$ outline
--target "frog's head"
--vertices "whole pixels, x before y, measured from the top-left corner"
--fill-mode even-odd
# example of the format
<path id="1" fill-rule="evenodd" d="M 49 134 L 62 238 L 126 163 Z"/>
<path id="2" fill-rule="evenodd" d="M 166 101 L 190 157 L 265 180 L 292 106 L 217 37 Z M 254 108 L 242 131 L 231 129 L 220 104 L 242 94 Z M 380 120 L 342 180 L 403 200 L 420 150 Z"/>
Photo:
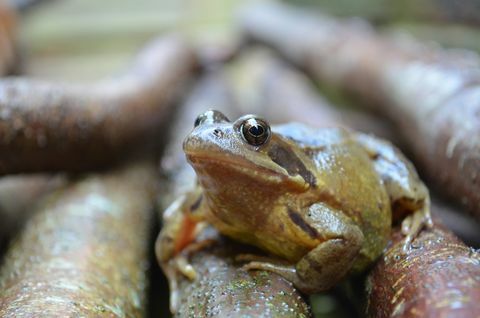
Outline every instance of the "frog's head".
<path id="1" fill-rule="evenodd" d="M 194 129 L 185 140 L 183 146 L 188 160 L 195 170 L 202 187 L 207 191 L 217 192 L 221 188 L 233 187 L 239 193 L 245 193 L 252 196 L 266 193 L 273 195 L 288 192 L 303 192 L 315 185 L 316 181 L 308 163 L 309 159 L 295 142 L 272 131 L 266 120 L 254 115 L 246 115 L 231 123 L 220 111 L 209 110 L 196 118 Z"/>

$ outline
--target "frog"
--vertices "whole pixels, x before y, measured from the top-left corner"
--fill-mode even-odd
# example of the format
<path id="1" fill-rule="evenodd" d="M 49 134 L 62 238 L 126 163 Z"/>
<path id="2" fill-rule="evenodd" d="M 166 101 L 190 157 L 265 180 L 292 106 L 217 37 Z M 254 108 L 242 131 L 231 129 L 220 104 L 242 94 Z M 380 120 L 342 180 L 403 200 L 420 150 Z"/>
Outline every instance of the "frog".
<path id="1" fill-rule="evenodd" d="M 410 161 L 391 143 L 373 136 L 340 127 L 313 128 L 300 123 L 291 123 L 271 126 L 265 119 L 255 115 L 245 115 L 232 122 L 221 111 L 209 110 L 197 116 L 193 129 L 183 142 L 183 149 L 188 162 L 195 171 L 197 179 L 195 186 L 170 205 L 164 213 L 163 227 L 156 241 L 156 252 L 159 263 L 169 279 L 171 292 L 171 308 L 174 312 L 178 300 L 177 287 L 178 274 L 193 280 L 198 276 L 188 261 L 189 254 L 208 245 L 208 240 L 198 241 L 199 233 L 207 226 L 212 226 L 222 234 L 237 241 L 258 247 L 269 256 L 247 254 L 238 255 L 237 259 L 245 264 L 242 269 L 270 271 L 284 277 L 303 293 L 311 294 L 328 290 L 350 274 L 361 273 L 371 266 L 382 253 L 388 242 L 393 224 L 401 222 L 402 232 L 405 236 L 403 246 L 405 252 L 422 229 L 432 227 L 429 192 Z"/>

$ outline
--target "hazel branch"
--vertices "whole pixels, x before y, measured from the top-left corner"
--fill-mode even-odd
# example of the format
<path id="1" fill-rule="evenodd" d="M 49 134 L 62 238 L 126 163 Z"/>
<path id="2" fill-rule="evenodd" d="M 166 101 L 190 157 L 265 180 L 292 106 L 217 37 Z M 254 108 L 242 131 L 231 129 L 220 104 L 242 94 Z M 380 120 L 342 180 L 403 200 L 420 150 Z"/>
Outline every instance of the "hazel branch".
<path id="1" fill-rule="evenodd" d="M 161 144 L 165 134 L 164 125 L 178 100 L 194 75 L 196 60 L 193 50 L 180 39 L 176 37 L 167 37 L 152 42 L 140 53 L 133 64 L 123 76 L 87 85 L 66 85 L 23 78 L 0 79 L 0 170 L 0 174 L 41 171 L 56 171 L 60 170 L 79 171 L 105 167 L 125 156 L 130 150 L 143 150 L 156 151 Z"/>

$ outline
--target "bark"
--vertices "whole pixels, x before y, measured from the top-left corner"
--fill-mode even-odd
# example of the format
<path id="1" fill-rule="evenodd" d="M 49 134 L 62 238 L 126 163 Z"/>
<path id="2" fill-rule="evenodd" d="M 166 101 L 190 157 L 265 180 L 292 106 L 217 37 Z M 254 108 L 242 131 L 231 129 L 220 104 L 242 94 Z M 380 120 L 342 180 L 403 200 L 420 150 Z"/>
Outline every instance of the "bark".
<path id="1" fill-rule="evenodd" d="M 296 289 L 287 281 L 275 274 L 261 271 L 247 272 L 241 269 L 242 264 L 234 261 L 235 256 L 241 253 L 252 252 L 251 248 L 227 240 L 219 235 L 213 228 L 209 228 L 205 236 L 213 240 L 212 244 L 207 248 L 191 254 L 190 261 L 198 273 L 199 279 L 193 282 L 183 278 L 180 283 L 181 297 L 181 305 L 176 317 L 238 317 L 243 316 L 266 317 L 310 317 L 309 307 Z M 213 108 L 223 111 L 230 116 L 239 116 L 235 112 L 232 99 L 224 77 L 216 73 L 204 76 L 199 82 L 185 104 L 181 116 L 174 123 L 174 137 L 167 147 L 166 155 L 162 163 L 163 168 L 171 177 L 172 185 L 164 196 L 162 201 L 164 206 L 179 194 L 195 184 L 194 172 L 187 164 L 180 146 L 183 139 L 192 128 L 194 120 L 199 113 L 209 108 Z"/>
<path id="2" fill-rule="evenodd" d="M 146 272 L 148 265 L 148 256 L 150 224 L 152 220 L 155 188 L 155 170 L 152 165 L 144 163 L 135 165 L 103 175 L 91 175 L 49 196 L 36 211 L 7 253 L 0 274 L 0 317 L 141 317 L 145 308 Z"/>
<path id="3" fill-rule="evenodd" d="M 241 269 L 241 264 L 234 261 L 235 256 L 241 253 L 252 253 L 252 249 L 224 239 L 220 237 L 213 236 L 216 240 L 209 248 L 195 253 L 190 260 L 201 278 L 193 282 L 183 280 L 179 286 L 183 290 L 182 305 L 176 316 L 183 317 L 311 317 L 309 307 L 298 291 L 289 282 L 278 275 L 264 271 L 256 271 L 248 272 Z"/>
<path id="4" fill-rule="evenodd" d="M 480 255 L 472 249 L 468 247 L 437 221 L 435 227 L 431 230 L 421 232 L 420 236 L 413 242 L 412 249 L 406 256 L 402 256 L 401 249 L 403 236 L 397 228 L 393 231 L 392 240 L 384 255 L 373 268 L 368 280 L 368 314 L 374 317 L 408 317 L 416 315 L 420 317 L 472 317 L 480 313 L 480 306 L 477 301 L 480 296 Z M 258 85 L 261 89 L 264 97 L 261 102 L 269 119 L 279 122 L 294 120 L 306 122 L 318 127 L 335 124 L 346 126 L 342 112 L 333 108 L 316 94 L 305 77 L 282 63 L 270 60 L 266 67 L 263 85 Z M 433 200 L 432 212 L 441 218 L 471 242 L 479 244 L 480 238 L 476 225 L 438 200 Z M 360 124 L 362 128 L 372 127 L 377 124 L 374 120 L 368 125 Z M 347 121 L 347 125 L 351 127 L 359 124 L 358 121 Z M 370 131 L 385 131 L 383 125 L 382 128 L 371 128 Z M 390 135 L 387 128 L 385 135 Z"/>
<path id="5" fill-rule="evenodd" d="M 66 181 L 63 176 L 33 175 L 23 176 L 5 177 L 0 179 L 0 219 L 2 220 L 0 223 L 0 255 L 2 255 L 8 241 L 20 228 L 25 221 L 32 215 L 35 205 L 46 195 L 56 189 L 65 185 Z"/>
<path id="6" fill-rule="evenodd" d="M 367 310 L 369 317 L 475 317 L 480 313 L 480 260 L 480 254 L 473 249 L 466 246 L 448 230 L 436 222 L 435 227 L 428 231 L 422 231 L 413 243 L 412 248 L 405 256 L 401 254 L 403 236 L 399 228 L 395 230 L 392 237 L 393 241 L 368 277 L 367 286 L 368 305 Z"/>
<path id="7" fill-rule="evenodd" d="M 239 56 L 244 46 L 242 42 L 243 39 L 238 35 L 235 35 L 227 41 L 217 41 L 213 43 L 203 43 L 197 46 L 197 50 L 198 58 L 202 67 L 206 69 L 215 68 L 233 61 Z"/>
<path id="8" fill-rule="evenodd" d="M 263 56 L 262 61 L 255 63 L 263 65 L 263 69 L 257 71 L 259 75 L 259 83 L 253 84 L 260 90 L 256 109 L 272 123 L 284 123 L 294 121 L 298 121 L 314 127 L 325 127 L 340 126 L 375 135 L 396 142 L 398 139 L 389 123 L 377 119 L 374 115 L 344 107 L 340 108 L 333 105 L 319 94 L 307 76 L 296 70 L 270 53 Z"/>
<path id="9" fill-rule="evenodd" d="M 165 129 L 164 124 L 173 110 L 172 106 L 183 93 L 196 68 L 196 59 L 192 49 L 180 39 L 172 36 L 154 41 L 141 52 L 131 67 L 123 76 L 87 85 L 66 85 L 23 78 L 0 79 L 0 170 L 0 174 L 39 171 L 56 171 L 60 170 L 79 171 L 105 167 L 134 150 L 157 151 L 165 137 Z"/>
<path id="10" fill-rule="evenodd" d="M 302 67 L 322 82 L 349 92 L 371 106 L 375 107 L 398 125 L 421 168 L 437 187 L 465 206 L 480 219 L 480 139 L 475 137 L 480 135 L 480 59 L 476 54 L 460 51 L 447 51 L 409 41 L 394 41 L 376 34 L 368 26 L 357 21 L 343 22 L 321 16 L 314 16 L 302 11 L 296 11 L 283 7 L 272 7 L 258 6 L 245 11 L 242 23 L 245 34 L 250 38 L 273 47 L 291 61 Z"/>
<path id="11" fill-rule="evenodd" d="M 17 18 L 15 13 L 13 9 L 9 7 L 6 3 L 0 3 L 0 76 L 6 75 L 12 72 L 15 68 L 18 56 L 17 57 L 16 45 Z"/>

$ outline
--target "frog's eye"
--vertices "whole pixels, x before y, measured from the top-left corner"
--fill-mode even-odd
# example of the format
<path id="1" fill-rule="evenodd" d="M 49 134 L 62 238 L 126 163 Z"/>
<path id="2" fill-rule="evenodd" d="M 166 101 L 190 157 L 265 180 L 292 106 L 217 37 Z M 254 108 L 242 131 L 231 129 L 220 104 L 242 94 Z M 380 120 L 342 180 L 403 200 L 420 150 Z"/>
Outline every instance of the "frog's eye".
<path id="1" fill-rule="evenodd" d="M 209 122 L 207 123 L 212 123 L 229 122 L 229 120 L 224 114 L 219 111 L 213 110 L 209 110 L 201 114 L 196 118 L 194 123 L 194 127 L 196 127 L 204 123 Z"/>
<path id="2" fill-rule="evenodd" d="M 206 121 L 207 118 L 206 118 L 205 114 L 201 114 L 198 116 L 197 117 L 194 122 L 194 127 L 197 127 Z"/>
<path id="3" fill-rule="evenodd" d="M 257 118 L 248 118 L 241 124 L 240 130 L 244 140 L 251 145 L 256 146 L 260 146 L 264 144 L 269 140 L 271 132 L 270 127 L 267 122 L 261 119 Z"/>

